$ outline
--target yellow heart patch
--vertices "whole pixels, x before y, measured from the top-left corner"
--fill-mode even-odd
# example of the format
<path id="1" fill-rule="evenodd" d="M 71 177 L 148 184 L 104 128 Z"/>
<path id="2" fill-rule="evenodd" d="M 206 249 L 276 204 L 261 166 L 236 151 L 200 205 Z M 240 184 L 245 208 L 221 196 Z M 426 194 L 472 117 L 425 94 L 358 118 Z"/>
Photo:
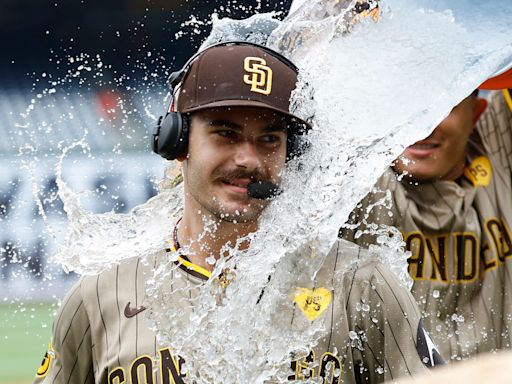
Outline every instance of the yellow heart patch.
<path id="1" fill-rule="evenodd" d="M 324 288 L 318 288 L 313 290 L 306 288 L 298 288 L 294 300 L 295 302 L 308 319 L 308 320 L 312 321 L 319 317 L 328 307 L 332 299 L 332 295 L 330 291 Z"/>

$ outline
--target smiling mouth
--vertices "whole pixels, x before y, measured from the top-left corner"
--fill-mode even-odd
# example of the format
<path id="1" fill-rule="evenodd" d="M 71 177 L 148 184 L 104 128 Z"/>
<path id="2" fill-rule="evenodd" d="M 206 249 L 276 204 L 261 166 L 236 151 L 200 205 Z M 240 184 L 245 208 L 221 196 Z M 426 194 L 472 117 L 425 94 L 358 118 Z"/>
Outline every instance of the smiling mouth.
<path id="1" fill-rule="evenodd" d="M 439 145 L 435 143 L 431 143 L 425 142 L 426 143 L 418 142 L 408 147 L 408 149 L 412 149 L 427 150 L 434 149 L 438 147 L 439 147 Z"/>
<path id="2" fill-rule="evenodd" d="M 406 154 L 415 156 L 420 157 L 426 157 L 432 155 L 435 150 L 440 147 L 440 144 L 434 142 L 424 141 L 420 141 L 406 148 Z"/>
<path id="3" fill-rule="evenodd" d="M 246 178 L 242 179 L 224 180 L 222 180 L 223 185 L 227 186 L 230 190 L 236 193 L 241 193 L 247 195 L 248 186 L 251 181 L 250 179 Z"/>

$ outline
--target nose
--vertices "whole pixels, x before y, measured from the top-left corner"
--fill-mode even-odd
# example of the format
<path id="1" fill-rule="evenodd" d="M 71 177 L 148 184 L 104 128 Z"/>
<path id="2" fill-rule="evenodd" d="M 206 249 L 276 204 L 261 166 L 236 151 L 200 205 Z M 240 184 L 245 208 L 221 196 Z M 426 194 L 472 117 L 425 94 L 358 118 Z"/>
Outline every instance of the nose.
<path id="1" fill-rule="evenodd" d="M 251 140 L 244 140 L 237 145 L 235 150 L 234 161 L 236 166 L 250 170 L 260 169 L 262 167 L 263 163 L 261 156 L 255 143 Z"/>

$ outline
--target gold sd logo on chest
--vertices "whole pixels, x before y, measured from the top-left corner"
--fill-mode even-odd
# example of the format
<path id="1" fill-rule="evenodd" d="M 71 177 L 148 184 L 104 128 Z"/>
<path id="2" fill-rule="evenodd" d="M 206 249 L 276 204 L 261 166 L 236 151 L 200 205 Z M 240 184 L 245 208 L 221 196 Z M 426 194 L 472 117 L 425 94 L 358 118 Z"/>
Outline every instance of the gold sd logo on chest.
<path id="1" fill-rule="evenodd" d="M 272 90 L 272 77 L 273 73 L 271 68 L 266 65 L 266 61 L 264 59 L 257 57 L 246 57 L 244 61 L 244 69 L 246 73 L 243 78 L 243 82 L 251 86 L 251 91 L 253 92 L 260 93 L 265 95 L 269 95 Z"/>

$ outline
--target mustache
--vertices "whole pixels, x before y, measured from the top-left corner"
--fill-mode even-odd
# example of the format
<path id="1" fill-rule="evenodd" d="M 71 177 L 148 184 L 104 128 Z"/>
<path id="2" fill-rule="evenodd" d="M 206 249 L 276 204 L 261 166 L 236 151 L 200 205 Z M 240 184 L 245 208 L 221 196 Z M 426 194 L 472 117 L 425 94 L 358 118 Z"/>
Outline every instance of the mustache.
<path id="1" fill-rule="evenodd" d="M 216 180 L 232 181 L 238 179 L 248 179 L 252 182 L 263 182 L 270 181 L 268 177 L 267 177 L 261 172 L 256 170 L 252 171 L 248 171 L 243 169 L 223 170 L 220 169 L 213 172 L 212 175 L 213 179 Z"/>

